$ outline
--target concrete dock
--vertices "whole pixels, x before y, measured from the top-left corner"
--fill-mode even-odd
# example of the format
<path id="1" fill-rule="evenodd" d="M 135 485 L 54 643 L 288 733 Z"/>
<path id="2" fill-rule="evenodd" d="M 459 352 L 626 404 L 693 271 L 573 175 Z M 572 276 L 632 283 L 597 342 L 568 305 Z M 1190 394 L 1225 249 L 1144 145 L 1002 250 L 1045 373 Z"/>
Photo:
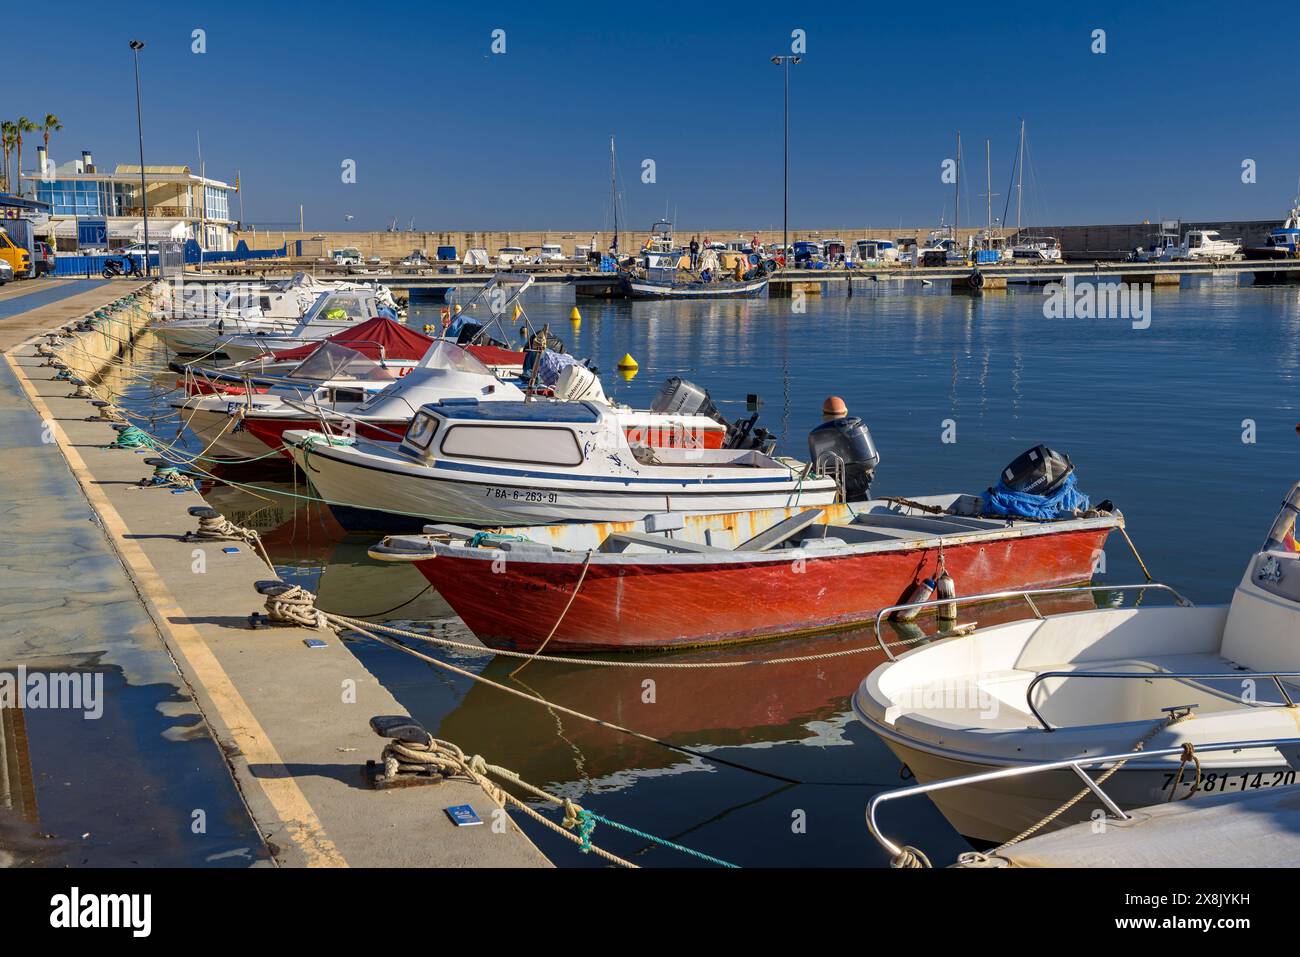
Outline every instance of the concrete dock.
<path id="1" fill-rule="evenodd" d="M 299 866 L 545 867 L 550 862 L 477 784 L 453 779 L 435 785 L 378 791 L 367 786 L 362 770 L 367 758 L 378 758 L 384 742 L 367 727 L 371 715 L 407 713 L 334 633 L 297 628 L 249 628 L 248 616 L 263 607 L 252 583 L 274 576 L 246 543 L 181 541 L 197 524 L 186 508 L 204 503 L 196 492 L 137 484 L 153 472 L 140 451 L 106 447 L 117 434 L 69 384 L 38 352 L 32 337 L 82 317 L 142 286 L 137 281 L 72 281 L 55 300 L 33 299 L 34 283 L 0 291 L 0 306 L 12 302 L 11 313 L 0 322 L 0 441 L 7 469 L 0 496 L 7 546 L 0 560 L 0 669 L 118 668 L 131 686 L 156 683 L 171 687 L 166 713 L 184 717 L 188 743 L 210 760 L 204 771 L 190 760 L 185 797 L 199 794 L 195 808 L 225 808 L 227 821 L 226 846 L 207 848 L 196 859 Z M 65 340 L 59 358 L 89 382 L 147 323 L 146 309 Z M 75 736 L 54 752 L 33 735 L 26 743 L 38 814 L 48 782 L 82 759 Z M 131 788 L 150 784 L 146 775 L 124 774 L 112 823 L 122 841 L 139 822 L 129 811 L 146 798 Z M 108 743 L 122 752 L 95 755 L 96 761 L 150 764 L 153 741 Z M 0 826 L 0 852 L 27 861 L 22 825 Z M 487 826 L 456 828 L 442 810 L 458 804 L 472 804 Z M 176 827 L 178 844 L 204 840 L 182 819 L 160 813 L 148 826 Z M 86 806 L 85 813 L 103 828 L 104 809 Z M 103 705 L 109 715 L 118 704 L 110 690 Z M 323 639 L 325 648 L 309 648 L 306 639 Z M 52 823 L 27 821 L 49 833 Z M 26 297 L 35 307 L 18 309 Z"/>

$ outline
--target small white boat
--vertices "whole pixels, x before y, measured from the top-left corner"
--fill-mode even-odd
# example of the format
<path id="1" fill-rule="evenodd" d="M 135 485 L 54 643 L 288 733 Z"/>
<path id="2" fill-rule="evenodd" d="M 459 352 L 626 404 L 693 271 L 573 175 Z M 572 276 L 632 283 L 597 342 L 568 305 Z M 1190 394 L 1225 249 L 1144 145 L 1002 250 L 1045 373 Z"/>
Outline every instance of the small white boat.
<path id="1" fill-rule="evenodd" d="M 249 358 L 269 351 L 289 349 L 310 339 L 319 339 L 384 313 L 396 317 L 396 306 L 385 287 L 347 284 L 347 288 L 333 287 L 322 289 L 312 286 L 281 294 L 280 307 L 284 314 L 254 308 L 231 311 L 215 319 L 203 318 L 175 320 L 154 326 L 153 331 L 172 351 L 182 355 L 202 355 L 220 352 L 238 359 Z"/>
<path id="2" fill-rule="evenodd" d="M 232 332 L 228 325 L 222 327 L 208 348 L 221 353 L 235 361 L 249 360 L 319 341 L 363 323 L 386 312 L 395 319 L 391 309 L 384 310 L 372 290 L 343 290 L 321 294 L 302 316 L 294 323 L 278 323 L 272 326 Z"/>
<path id="3" fill-rule="evenodd" d="M 502 378 L 458 345 L 437 339 L 418 363 L 393 367 L 334 342 L 324 341 L 311 355 L 264 392 L 246 391 L 243 395 L 216 394 L 196 395 L 170 402 L 182 422 L 205 445 L 205 455 L 213 459 L 235 460 L 266 457 L 271 450 L 280 448 L 279 437 L 286 429 L 322 427 L 326 423 L 379 440 L 398 441 L 408 425 L 412 407 L 446 398 L 524 399 L 520 385 Z"/>
<path id="4" fill-rule="evenodd" d="M 1139 807 L 1169 800 L 1296 783 L 1300 747 L 1251 744 L 1196 756 L 1196 774 L 1189 770 L 1196 747 L 1205 744 L 1294 738 L 1300 719 L 1296 706 L 1300 663 L 1300 553 L 1295 527 L 1300 501 L 1299 484 L 1292 489 L 1263 548 L 1251 558 L 1229 606 L 1195 608 L 1181 598 L 1179 607 L 1105 608 L 995 626 L 926 646 L 878 666 L 861 684 L 852 703 L 858 717 L 872 728 L 921 782 L 1021 766 L 1028 762 L 1069 760 L 1132 752 L 1105 785 L 1119 807 Z M 1045 818 L 1080 791 L 1081 781 L 1070 770 L 1033 778 L 1002 778 L 932 795 L 935 803 L 961 834 L 983 840 L 1003 842 Z M 1053 822 L 1063 825 L 1087 818 L 1097 801 L 1084 799 Z M 1141 752 L 1171 748 L 1184 756 L 1147 755 Z"/>
<path id="5" fill-rule="evenodd" d="M 1188 230 L 1178 253 L 1178 258 L 1191 260 L 1202 259 L 1217 261 L 1236 258 L 1241 252 L 1243 246 L 1239 240 L 1224 240 L 1217 230 Z"/>
<path id="6" fill-rule="evenodd" d="M 1063 258 L 1059 240 L 1054 237 L 1038 237 L 1030 236 L 1019 239 L 1011 248 L 1011 257 L 1014 261 L 1032 263 L 1060 263 Z"/>
<path id="7" fill-rule="evenodd" d="M 291 430 L 283 434 L 285 447 L 345 525 L 353 516 L 346 509 L 382 512 L 416 521 L 402 523 L 419 528 L 424 520 L 486 526 L 548 524 L 563 521 L 631 521 L 655 512 L 709 513 L 832 503 L 840 493 L 837 481 L 791 459 L 775 458 L 756 448 L 703 448 L 694 443 L 666 448 L 631 442 L 615 409 L 590 401 L 481 402 L 473 399 L 429 404 L 417 411 L 398 448 L 370 441 L 331 438 L 316 432 Z M 672 430 L 673 416 L 641 413 L 647 430 Z M 352 523 L 379 529 L 373 514 Z"/>

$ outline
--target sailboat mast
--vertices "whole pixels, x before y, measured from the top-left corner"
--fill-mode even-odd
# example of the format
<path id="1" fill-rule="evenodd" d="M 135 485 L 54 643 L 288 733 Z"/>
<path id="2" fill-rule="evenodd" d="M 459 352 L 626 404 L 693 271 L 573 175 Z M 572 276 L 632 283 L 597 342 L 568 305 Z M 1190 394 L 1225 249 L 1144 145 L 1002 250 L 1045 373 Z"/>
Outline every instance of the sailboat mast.
<path id="1" fill-rule="evenodd" d="M 956 242 L 960 216 L 960 197 L 962 158 L 961 153 L 961 135 L 959 130 L 956 137 L 957 165 L 956 172 L 954 224 L 953 229 L 953 238 Z"/>
<path id="2" fill-rule="evenodd" d="M 617 256 L 619 244 L 618 211 L 616 184 L 616 161 L 615 138 L 611 133 L 610 142 L 611 166 L 611 202 L 613 213 L 613 237 L 612 250 Z"/>
<path id="3" fill-rule="evenodd" d="M 1025 137 L 1025 122 L 1022 117 L 1020 132 L 1018 161 L 1017 162 L 1017 173 L 1018 177 L 1017 186 L 1017 233 L 1019 233 L 1021 226 L 1021 212 L 1023 188 L 1023 160 Z"/>
<path id="4" fill-rule="evenodd" d="M 991 141 L 986 137 L 986 204 L 987 208 L 986 213 L 986 230 L 991 234 L 991 201 L 992 197 L 991 186 Z"/>

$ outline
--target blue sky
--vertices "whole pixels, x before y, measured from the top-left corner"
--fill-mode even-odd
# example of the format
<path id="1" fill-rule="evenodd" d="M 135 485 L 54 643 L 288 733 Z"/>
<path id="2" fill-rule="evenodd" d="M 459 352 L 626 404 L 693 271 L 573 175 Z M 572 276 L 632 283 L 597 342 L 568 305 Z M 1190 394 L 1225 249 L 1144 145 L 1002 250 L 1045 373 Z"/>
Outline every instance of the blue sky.
<path id="1" fill-rule="evenodd" d="M 804 227 L 929 225 L 953 213 L 952 189 L 939 181 L 960 129 L 966 168 L 962 221 L 984 220 L 984 140 L 991 137 L 995 217 L 1006 199 L 1020 116 L 1028 121 L 1025 220 L 1046 224 L 1130 222 L 1162 218 L 1280 218 L 1300 180 L 1300 125 L 1292 92 L 1300 7 L 1279 3 L 1244 9 L 1221 3 L 1065 4 L 641 4 L 248 3 L 59 4 L 45 9 L 56 28 L 35 27 L 9 56 L 0 114 L 60 115 L 66 128 L 51 141 L 59 162 L 90 148 L 101 165 L 136 161 L 130 37 L 142 38 L 146 162 L 197 164 L 197 130 L 210 176 L 231 180 L 241 171 L 245 217 L 252 222 L 296 222 L 301 201 L 308 229 L 383 228 L 393 218 L 421 229 L 592 229 L 608 221 L 608 136 L 617 137 L 627 217 L 642 227 L 669 211 L 682 229 L 779 227 L 781 216 L 781 73 L 768 58 L 789 50 L 792 30 L 806 31 L 807 54 L 791 75 L 791 222 Z M 1106 30 L 1106 53 L 1091 53 L 1093 29 Z M 206 30 L 207 53 L 191 53 L 194 29 Z M 1257 183 L 1240 181 L 1244 159 L 1256 160 Z M 356 160 L 357 183 L 341 182 L 341 163 Z M 491 53 L 492 30 L 505 30 L 506 53 Z M 641 163 L 655 160 L 656 183 L 641 183 Z M 25 147 L 25 166 L 34 166 L 36 136 Z"/>

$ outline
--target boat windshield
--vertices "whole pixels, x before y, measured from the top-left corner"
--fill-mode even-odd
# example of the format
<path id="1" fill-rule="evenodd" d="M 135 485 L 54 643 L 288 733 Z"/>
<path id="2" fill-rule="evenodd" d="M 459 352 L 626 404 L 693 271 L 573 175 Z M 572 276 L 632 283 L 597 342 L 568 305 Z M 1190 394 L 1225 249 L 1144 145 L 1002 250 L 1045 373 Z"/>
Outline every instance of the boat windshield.
<path id="1" fill-rule="evenodd" d="M 1297 540 L 1296 527 L 1297 516 L 1300 512 L 1300 482 L 1291 491 L 1274 521 L 1263 551 L 1284 551 L 1290 553 L 1300 552 L 1300 541 Z"/>
<path id="2" fill-rule="evenodd" d="M 317 381 L 342 380 L 384 380 L 394 378 L 392 374 L 378 362 L 357 351 L 333 342 L 325 341 L 292 371 L 293 378 Z"/>
<path id="3" fill-rule="evenodd" d="M 455 371 L 494 377 L 492 371 L 485 365 L 463 348 L 447 340 L 435 340 L 418 363 L 418 368 Z"/>

